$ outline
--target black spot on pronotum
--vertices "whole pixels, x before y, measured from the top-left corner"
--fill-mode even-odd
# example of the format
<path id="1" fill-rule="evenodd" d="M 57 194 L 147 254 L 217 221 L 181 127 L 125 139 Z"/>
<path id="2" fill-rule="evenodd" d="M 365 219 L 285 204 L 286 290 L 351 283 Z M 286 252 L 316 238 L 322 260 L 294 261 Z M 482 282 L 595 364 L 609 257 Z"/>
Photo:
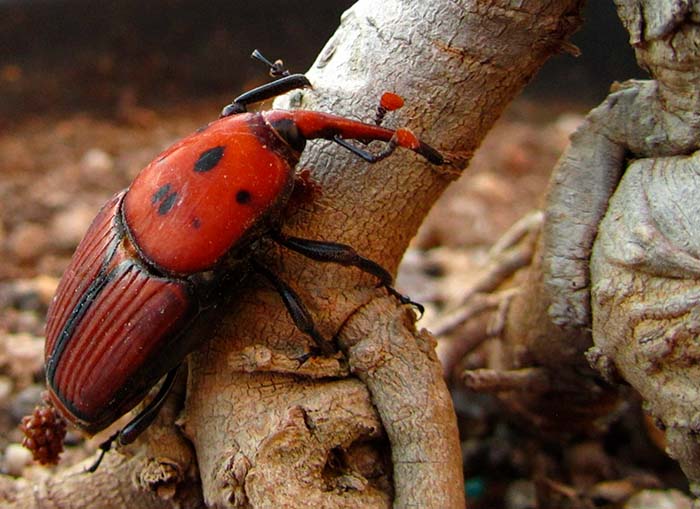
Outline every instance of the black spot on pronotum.
<path id="1" fill-rule="evenodd" d="M 173 192 L 164 197 L 164 198 L 161 202 L 157 210 L 159 215 L 166 215 L 172 208 L 174 206 L 177 199 L 177 192 Z"/>
<path id="2" fill-rule="evenodd" d="M 224 146 L 218 146 L 208 149 L 200 154 L 194 166 L 194 171 L 201 173 L 209 171 L 216 166 L 223 156 L 224 152 Z"/>
<path id="3" fill-rule="evenodd" d="M 201 220 L 198 218 L 196 217 L 192 220 L 191 224 L 193 228 L 198 229 L 201 227 Z"/>
<path id="4" fill-rule="evenodd" d="M 162 186 L 152 195 L 151 199 L 151 203 L 154 204 L 161 200 L 169 193 L 171 186 L 169 183 Z"/>
<path id="5" fill-rule="evenodd" d="M 177 199 L 177 192 L 171 192 L 171 183 L 167 183 L 163 185 L 152 195 L 151 200 L 152 205 L 157 206 L 157 210 L 158 214 L 163 215 L 167 214 L 173 207 Z"/>
<path id="6" fill-rule="evenodd" d="M 250 203 L 251 199 L 251 194 L 249 191 L 242 189 L 237 192 L 235 198 L 237 203 L 243 205 Z"/>

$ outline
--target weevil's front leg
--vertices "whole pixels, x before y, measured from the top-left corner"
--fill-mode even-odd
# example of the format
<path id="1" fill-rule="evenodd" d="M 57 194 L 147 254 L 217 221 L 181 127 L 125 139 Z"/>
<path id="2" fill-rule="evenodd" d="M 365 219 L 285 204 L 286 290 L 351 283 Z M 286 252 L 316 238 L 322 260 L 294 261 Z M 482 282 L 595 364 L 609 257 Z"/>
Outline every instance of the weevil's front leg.
<path id="1" fill-rule="evenodd" d="M 269 83 L 262 85 L 242 94 L 234 99 L 231 104 L 224 107 L 219 117 L 225 117 L 236 114 L 246 112 L 248 105 L 267 100 L 296 89 L 312 86 L 304 74 L 293 74 L 288 76 L 284 76 Z"/>
<path id="2" fill-rule="evenodd" d="M 291 74 L 285 69 L 281 60 L 271 62 L 267 59 L 256 49 L 252 53 L 251 57 L 265 63 L 269 68 L 270 76 L 278 78 L 271 82 L 264 84 L 246 92 L 235 98 L 232 103 L 223 108 L 220 117 L 224 117 L 240 113 L 246 112 L 248 105 L 267 100 L 299 88 L 311 87 L 311 84 L 304 74 Z"/>

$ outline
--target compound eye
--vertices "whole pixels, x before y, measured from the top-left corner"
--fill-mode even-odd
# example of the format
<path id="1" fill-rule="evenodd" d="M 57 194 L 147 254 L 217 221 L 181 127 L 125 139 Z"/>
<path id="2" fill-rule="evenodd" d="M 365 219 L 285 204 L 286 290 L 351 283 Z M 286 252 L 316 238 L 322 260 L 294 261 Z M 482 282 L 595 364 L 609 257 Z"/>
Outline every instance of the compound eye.
<path id="1" fill-rule="evenodd" d="M 305 149 L 306 139 L 299 130 L 295 122 L 289 119 L 280 119 L 271 122 L 271 125 L 281 138 L 294 150 L 300 153 Z"/>

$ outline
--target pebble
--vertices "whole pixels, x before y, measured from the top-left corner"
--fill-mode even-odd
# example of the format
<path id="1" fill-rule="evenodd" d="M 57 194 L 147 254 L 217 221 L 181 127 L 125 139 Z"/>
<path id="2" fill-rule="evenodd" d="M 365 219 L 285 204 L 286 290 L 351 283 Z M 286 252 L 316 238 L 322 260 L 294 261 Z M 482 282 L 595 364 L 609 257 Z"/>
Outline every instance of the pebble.
<path id="1" fill-rule="evenodd" d="M 91 148 L 85 152 L 81 160 L 81 166 L 84 171 L 95 173 L 94 172 L 108 173 L 112 171 L 114 167 L 114 159 L 106 152 L 99 148 Z"/>
<path id="2" fill-rule="evenodd" d="M 44 326 L 43 316 L 34 311 L 17 311 L 12 315 L 11 310 L 7 310 L 12 322 L 8 328 L 9 332 L 18 333 L 26 333 L 38 336 L 43 334 Z"/>
<path id="3" fill-rule="evenodd" d="M 56 214 L 51 221 L 50 228 L 52 245 L 61 250 L 74 250 L 82 239 L 97 212 L 96 208 L 84 203 L 76 203 L 70 207 Z"/>
<path id="4" fill-rule="evenodd" d="M 652 490 L 648 489 L 639 492 L 630 498 L 624 506 L 624 509 L 691 509 L 692 505 L 692 500 L 678 490 Z"/>
<path id="5" fill-rule="evenodd" d="M 7 334 L 0 336 L 1 343 L 0 347 L 5 358 L 6 367 L 9 371 L 11 376 L 17 381 L 18 385 L 23 386 L 30 385 L 36 374 L 42 372 L 44 361 L 44 338 L 24 333 L 18 333 L 14 334 Z"/>
<path id="6" fill-rule="evenodd" d="M 48 235 L 46 230 L 42 225 L 35 223 L 22 223 L 10 233 L 7 240 L 7 244 L 12 255 L 20 262 L 30 262 L 39 258 L 46 250 L 48 243 Z"/>
<path id="7" fill-rule="evenodd" d="M 31 452 L 18 443 L 11 443 L 6 447 L 3 459 L 2 469 L 5 474 L 17 477 L 21 476 L 24 468 L 32 463 L 32 456 Z"/>
<path id="8" fill-rule="evenodd" d="M 13 419 L 14 419 L 19 423 L 23 417 L 32 413 L 35 407 L 43 402 L 42 394 L 46 389 L 43 385 L 33 384 L 15 394 L 10 406 L 10 412 Z"/>
<path id="9" fill-rule="evenodd" d="M 42 274 L 28 281 L 29 287 L 35 291 L 43 305 L 48 307 L 52 300 L 59 283 L 59 279 L 52 276 Z"/>
<path id="10" fill-rule="evenodd" d="M 506 509 L 532 509 L 536 507 L 536 492 L 534 483 L 530 480 L 523 479 L 512 482 L 508 487 L 505 499 L 505 505 Z"/>
<path id="11" fill-rule="evenodd" d="M 14 384 L 13 380 L 9 377 L 4 375 L 0 375 L 0 407 L 5 407 L 8 401 L 12 394 L 14 388 Z"/>
<path id="12" fill-rule="evenodd" d="M 6 308 L 9 307 L 24 311 L 39 311 L 44 312 L 50 303 L 56 290 L 59 281 L 56 277 L 45 275 L 40 275 L 34 278 L 11 280 L 5 283 L 0 283 L 0 307 Z"/>

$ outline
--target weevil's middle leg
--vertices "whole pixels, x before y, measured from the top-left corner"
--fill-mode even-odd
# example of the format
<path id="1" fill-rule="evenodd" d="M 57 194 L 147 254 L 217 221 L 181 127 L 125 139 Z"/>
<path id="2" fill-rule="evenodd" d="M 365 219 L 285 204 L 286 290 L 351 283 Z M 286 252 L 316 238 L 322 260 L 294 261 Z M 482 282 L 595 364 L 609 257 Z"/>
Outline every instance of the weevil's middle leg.
<path id="1" fill-rule="evenodd" d="M 326 340 L 317 329 L 309 311 L 306 308 L 298 294 L 275 274 L 262 264 L 253 259 L 251 262 L 253 269 L 267 279 L 275 288 L 281 297 L 290 316 L 298 329 L 312 338 L 323 355 L 329 356 L 334 354 L 335 350 L 330 341 Z"/>

